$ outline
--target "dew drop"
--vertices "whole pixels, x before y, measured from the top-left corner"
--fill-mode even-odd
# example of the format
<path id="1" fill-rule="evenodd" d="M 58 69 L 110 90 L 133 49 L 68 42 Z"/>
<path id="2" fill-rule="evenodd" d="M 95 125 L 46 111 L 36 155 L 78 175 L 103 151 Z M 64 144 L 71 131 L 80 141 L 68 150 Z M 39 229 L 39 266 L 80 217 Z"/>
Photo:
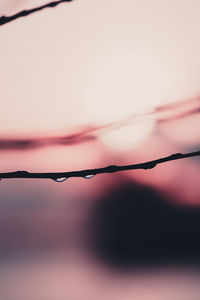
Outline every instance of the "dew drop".
<path id="1" fill-rule="evenodd" d="M 69 178 L 67 177 L 62 177 L 60 178 L 56 178 L 54 179 L 55 178 L 51 179 L 56 182 L 63 182 Z"/>
<path id="2" fill-rule="evenodd" d="M 85 176 L 82 178 L 89 179 L 90 179 L 94 177 L 96 175 L 92 174 L 90 174 Z"/>

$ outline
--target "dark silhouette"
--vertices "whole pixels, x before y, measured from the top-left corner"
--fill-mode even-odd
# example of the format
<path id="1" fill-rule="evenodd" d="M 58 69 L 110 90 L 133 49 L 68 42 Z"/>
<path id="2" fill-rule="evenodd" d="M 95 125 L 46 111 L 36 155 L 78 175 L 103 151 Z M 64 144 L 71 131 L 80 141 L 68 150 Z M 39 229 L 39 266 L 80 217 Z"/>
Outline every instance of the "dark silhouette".
<path id="1" fill-rule="evenodd" d="M 42 10 L 46 8 L 51 8 L 55 7 L 61 3 L 74 1 L 72 0 L 59 0 L 61 1 L 57 1 L 51 2 L 46 4 L 32 9 L 26 10 L 24 10 L 18 13 L 11 16 L 4 16 L 0 17 L 0 26 L 4 25 L 9 22 L 13 21 L 19 18 L 27 16 L 31 14 Z"/>
<path id="2" fill-rule="evenodd" d="M 196 264 L 200 262 L 200 208 L 196 208 L 174 205 L 169 202 L 163 195 L 151 188 L 137 184 L 127 183 L 107 193 L 106 197 L 95 202 L 93 213 L 92 223 L 94 242 L 94 247 L 97 255 L 110 264 L 117 267 L 156 266 L 164 264 Z"/>

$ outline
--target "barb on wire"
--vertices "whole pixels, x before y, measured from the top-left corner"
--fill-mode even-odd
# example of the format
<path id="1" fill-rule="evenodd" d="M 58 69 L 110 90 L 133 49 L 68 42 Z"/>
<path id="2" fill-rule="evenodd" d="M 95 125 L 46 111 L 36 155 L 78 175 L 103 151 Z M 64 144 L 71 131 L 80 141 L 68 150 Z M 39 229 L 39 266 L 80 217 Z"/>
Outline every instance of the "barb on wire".
<path id="1" fill-rule="evenodd" d="M 46 8 L 51 8 L 55 7 L 60 4 L 66 2 L 70 2 L 74 0 L 60 0 L 58 1 L 54 1 L 38 7 L 31 9 L 21 11 L 11 16 L 1 16 L 0 19 L 0 26 L 5 25 L 5 24 L 15 20 L 19 18 L 27 16 L 31 14 L 42 10 Z"/>
<path id="2" fill-rule="evenodd" d="M 72 177 L 82 177 L 86 179 L 94 178 L 93 177 L 98 174 L 114 173 L 122 171 L 132 170 L 145 169 L 143 170 L 151 169 L 155 167 L 159 164 L 161 164 L 167 162 L 186 158 L 200 156 L 200 151 L 195 151 L 197 152 L 192 152 L 184 154 L 180 153 L 172 154 L 172 155 L 161 158 L 154 160 L 141 163 L 121 166 L 113 165 L 101 168 L 89 169 L 77 171 L 64 172 L 44 173 L 30 173 L 26 171 L 20 171 L 4 173 L 0 173 L 0 179 L 17 178 L 28 178 L 51 179 L 57 182 L 62 182 Z"/>

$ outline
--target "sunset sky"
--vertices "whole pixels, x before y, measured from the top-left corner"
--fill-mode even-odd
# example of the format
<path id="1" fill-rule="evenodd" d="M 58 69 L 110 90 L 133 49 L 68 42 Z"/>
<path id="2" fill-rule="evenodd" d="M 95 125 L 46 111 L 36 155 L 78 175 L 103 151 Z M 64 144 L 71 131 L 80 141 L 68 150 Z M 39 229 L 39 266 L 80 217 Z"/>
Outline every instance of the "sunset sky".
<path id="1" fill-rule="evenodd" d="M 156 107 L 181 101 L 197 99 L 198 106 L 199 100 L 200 68 L 199 1 L 145 1 L 105 1 L 78 0 L 68 3 L 63 3 L 52 9 L 46 9 L 2 26 L 0 34 L 1 41 L 0 74 L 2 107 L 1 105 L 0 138 L 33 138 L 66 135 L 75 133 L 90 127 L 103 126 L 112 122 L 123 120 L 135 114 L 152 112 Z M 95 133 L 99 140 L 82 144 L 24 152 L 2 152 L 1 159 L 2 170 L 6 171 L 15 169 L 42 170 L 70 170 L 115 163 L 130 163 L 137 160 L 151 159 L 169 154 L 193 149 L 198 146 L 199 130 L 199 114 L 158 125 L 154 119 L 148 119 L 115 128 Z M 11 15 L 21 10 L 45 4 L 45 1 L 0 1 L 2 15 Z"/>
<path id="2" fill-rule="evenodd" d="M 107 166 L 113 164 L 119 165 L 142 162 L 179 152 L 199 151 L 200 123 L 199 107 L 200 103 L 200 1 L 196 0 L 122 0 L 75 0 L 69 3 L 63 3 L 54 8 L 49 8 L 0 26 L 0 85 L 1 97 L 0 120 L 0 172 L 23 170 L 38 172 L 68 171 Z M 15 254 L 15 249 L 23 249 L 27 255 L 28 249 L 51 245 L 65 247 L 65 242 L 69 240 L 78 253 L 84 246 L 88 237 L 87 217 L 90 213 L 91 203 L 95 203 L 109 191 L 126 182 L 138 182 L 160 191 L 167 197 L 169 203 L 194 207 L 200 207 L 199 170 L 199 158 L 194 158 L 161 165 L 152 170 L 132 171 L 117 174 L 99 175 L 90 180 L 82 179 L 70 179 L 59 185 L 52 180 L 29 180 L 17 179 L 1 181 L 0 218 L 0 250 L 8 249 Z M 5 263 L 9 276 L 5 277 L 4 294 L 10 299 L 38 299 L 42 296 L 34 298 L 34 286 L 37 282 L 37 275 L 46 267 L 38 259 L 38 269 L 25 264 L 25 271 L 20 273 L 22 277 L 26 274 L 30 293 L 22 297 L 18 288 L 22 283 L 16 281 L 15 266 L 10 261 Z M 0 15 L 10 16 L 22 10 L 46 4 L 45 0 L 0 0 Z M 62 295 L 71 297 L 72 290 L 61 287 L 63 294 L 59 294 L 60 268 L 69 279 L 71 273 L 60 267 L 60 261 L 52 267 L 50 258 L 47 262 L 50 273 L 56 269 L 54 277 L 49 276 L 49 281 L 55 284 L 53 300 L 63 300 Z M 138 298 L 142 290 L 142 283 L 125 298 L 114 288 L 115 279 L 109 278 L 113 284 L 113 289 L 106 294 L 109 299 L 113 294 L 116 300 L 131 299 L 132 295 L 137 295 L 137 299 L 165 299 L 161 292 L 156 286 L 142 298 Z M 101 298 L 80 298 L 88 293 L 82 283 L 84 271 L 72 264 L 75 279 L 79 277 L 80 295 L 77 291 L 77 299 L 88 300 Z M 32 139 L 41 142 L 43 146 L 24 148 L 8 147 L 6 143 Z M 6 290 L 11 277 L 16 290 L 15 298 Z M 198 298 L 192 298 L 191 278 L 188 274 L 190 280 L 185 279 L 188 296 L 191 300 Z M 83 141 L 73 136 L 87 131 L 89 138 Z M 177 290 L 169 297 L 173 300 L 179 300 L 179 284 Z M 185 114 L 185 117 L 173 118 L 175 112 Z M 166 282 L 166 290 L 169 291 L 173 281 Z M 94 280 L 99 289 L 99 277 L 95 275 Z M 86 287 L 91 285 L 92 278 L 90 274 Z M 0 266 L 5 265 L 4 258 L 0 257 Z M 186 114 L 194 108 L 198 113 Z M 195 286 L 192 291 L 199 293 L 199 288 Z M 0 267 L 0 278 L 4 278 L 4 274 Z M 168 111 L 173 120 L 166 119 Z M 131 286 L 131 278 L 124 286 Z M 176 107 L 164 105 L 179 103 Z M 63 142 L 68 136 L 68 144 Z M 56 141 L 60 136 L 61 142 Z"/>
<path id="3" fill-rule="evenodd" d="M 77 0 L 70 3 L 64 3 L 53 9 L 47 9 L 27 17 L 19 19 L 2 27 L 0 35 L 1 41 L 1 71 L 0 75 L 2 104 L 1 109 L 0 134 L 28 134 L 64 131 L 69 127 L 111 120 L 160 104 L 187 99 L 198 95 L 200 78 L 199 63 L 200 42 L 199 29 L 200 24 L 199 15 L 200 1 L 169 1 L 161 2 L 157 0 L 147 1 L 105 1 Z M 0 6 L 2 14 L 10 15 L 23 9 L 46 3 L 46 1 L 1 1 Z"/>

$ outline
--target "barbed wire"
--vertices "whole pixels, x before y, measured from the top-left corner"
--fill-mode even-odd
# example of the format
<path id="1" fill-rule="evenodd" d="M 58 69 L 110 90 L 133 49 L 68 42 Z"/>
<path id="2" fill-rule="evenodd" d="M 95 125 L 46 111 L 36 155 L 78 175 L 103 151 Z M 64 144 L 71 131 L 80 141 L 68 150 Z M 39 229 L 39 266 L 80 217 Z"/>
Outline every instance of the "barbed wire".
<path id="1" fill-rule="evenodd" d="M 62 0 L 58 1 L 54 1 L 38 7 L 31 9 L 21 11 L 13 15 L 9 16 L 1 16 L 0 19 L 0 26 L 4 25 L 15 20 L 19 18 L 28 16 L 29 15 L 47 8 L 51 8 L 55 7 L 60 4 L 66 2 L 71 2 L 74 0 Z"/>
<path id="2" fill-rule="evenodd" d="M 151 169 L 155 167 L 159 164 L 181 159 L 200 156 L 200 151 L 195 151 L 197 152 L 192 152 L 184 154 L 180 153 L 173 154 L 169 156 L 164 157 L 154 160 L 136 164 L 126 165 L 121 166 L 113 165 L 108 166 L 102 168 L 88 169 L 77 171 L 64 172 L 36 173 L 32 173 L 25 171 L 20 171 L 4 173 L 0 173 L 0 179 L 26 178 L 29 179 L 51 179 L 57 182 L 62 182 L 70 178 L 75 177 L 81 177 L 87 179 L 92 179 L 95 175 L 99 174 L 114 173 L 122 171 L 143 169 L 144 170 Z"/>

